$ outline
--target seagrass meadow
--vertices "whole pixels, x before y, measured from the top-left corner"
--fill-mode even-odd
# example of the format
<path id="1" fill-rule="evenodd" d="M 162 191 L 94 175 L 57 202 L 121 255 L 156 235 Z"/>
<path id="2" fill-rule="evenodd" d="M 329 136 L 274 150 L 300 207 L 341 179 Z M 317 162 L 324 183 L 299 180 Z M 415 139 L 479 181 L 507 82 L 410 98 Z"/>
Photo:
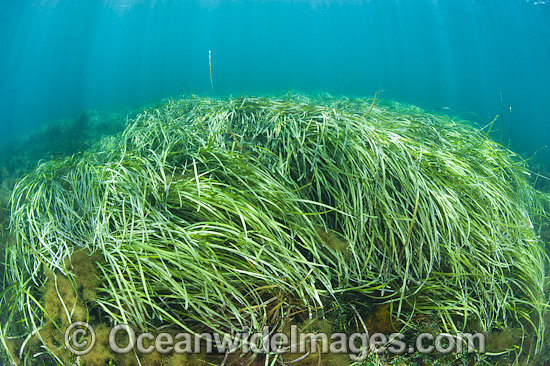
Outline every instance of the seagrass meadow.
<path id="1" fill-rule="evenodd" d="M 547 254 L 550 196 L 535 189 L 526 161 L 489 137 L 490 126 L 479 129 L 468 122 L 426 112 L 413 106 L 368 99 L 287 94 L 282 96 L 218 99 L 192 96 L 163 102 L 128 121 L 124 132 L 102 138 L 84 151 L 70 156 L 42 162 L 15 185 L 5 215 L 9 226 L 3 234 L 3 291 L 0 298 L 1 324 L 0 340 L 6 362 L 24 365 L 334 365 L 438 365 L 541 364 L 548 356 L 548 265 Z M 424 332 L 438 333 L 481 332 L 487 337 L 487 353 L 431 355 L 412 354 L 369 356 L 364 361 L 350 361 L 349 355 L 305 354 L 159 354 L 118 354 L 108 351 L 108 328 L 117 324 L 130 324 L 139 331 L 232 333 L 269 326 L 272 332 L 287 332 L 291 324 L 310 332 L 402 332 L 413 345 L 415 335 Z M 76 357 L 65 348 L 64 333 L 69 323 L 86 321 L 96 329 L 98 341 L 91 353 Z"/>

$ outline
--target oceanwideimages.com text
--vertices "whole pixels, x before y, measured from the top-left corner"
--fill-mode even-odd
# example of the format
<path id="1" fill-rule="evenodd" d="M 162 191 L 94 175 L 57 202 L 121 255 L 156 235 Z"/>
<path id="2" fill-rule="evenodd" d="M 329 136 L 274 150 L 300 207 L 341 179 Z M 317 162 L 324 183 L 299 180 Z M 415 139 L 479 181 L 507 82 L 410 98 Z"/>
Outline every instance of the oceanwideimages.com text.
<path id="1" fill-rule="evenodd" d="M 226 354 L 230 353 L 293 354 L 315 353 L 348 354 L 352 360 L 362 360 L 372 353 L 376 354 L 433 353 L 485 353 L 485 336 L 481 333 L 460 333 L 456 334 L 442 333 L 435 335 L 428 333 L 420 333 L 412 342 L 402 333 L 385 334 L 381 333 L 334 333 L 330 334 L 301 332 L 297 326 L 293 325 L 288 333 L 276 332 L 265 326 L 261 332 L 252 332 L 247 329 L 229 334 L 212 333 L 168 332 L 151 333 L 145 332 L 138 333 L 134 328 L 128 325 L 118 325 L 111 328 L 109 335 L 109 346 L 112 351 L 119 354 L 134 352 L 145 354 L 156 352 L 163 354 L 177 353 L 186 354 L 207 352 Z M 85 355 L 95 347 L 96 337 L 93 327 L 83 322 L 70 324 L 65 333 L 65 347 L 75 355 Z"/>

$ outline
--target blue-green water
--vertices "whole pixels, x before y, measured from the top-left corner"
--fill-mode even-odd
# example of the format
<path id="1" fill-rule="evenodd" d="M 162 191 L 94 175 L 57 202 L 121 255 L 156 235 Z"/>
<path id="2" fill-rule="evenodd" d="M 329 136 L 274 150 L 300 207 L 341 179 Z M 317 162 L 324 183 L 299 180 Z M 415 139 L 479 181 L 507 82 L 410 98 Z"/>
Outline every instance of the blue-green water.
<path id="1" fill-rule="evenodd" d="M 289 90 L 370 96 L 381 89 L 383 98 L 394 99 L 453 114 L 467 113 L 462 116 L 485 125 L 504 110 L 504 127 L 501 132 L 501 119 L 493 128 L 494 138 L 506 141 L 511 137 L 512 147 L 521 152 L 530 153 L 550 142 L 550 5 L 541 0 L 382 0 L 360 1 L 140 1 L 136 0 L 76 1 L 61 0 L 19 1 L 0 0 L 0 140 L 60 118 L 75 115 L 86 109 L 111 109 L 140 106 L 163 98 L 189 92 L 210 95 L 281 93 Z M 209 74 L 209 50 L 212 56 L 213 92 Z"/>

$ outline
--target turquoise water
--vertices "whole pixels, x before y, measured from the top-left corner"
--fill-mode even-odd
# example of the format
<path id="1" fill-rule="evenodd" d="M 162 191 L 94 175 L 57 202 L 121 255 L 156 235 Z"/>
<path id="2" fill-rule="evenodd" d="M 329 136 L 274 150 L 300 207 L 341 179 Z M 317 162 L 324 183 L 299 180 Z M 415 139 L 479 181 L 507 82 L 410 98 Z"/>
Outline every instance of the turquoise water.
<path id="1" fill-rule="evenodd" d="M 494 125 L 493 138 L 509 140 L 516 150 L 528 154 L 550 142 L 550 2 L 529 0 L 446 0 L 296 1 L 158 1 L 119 0 L 105 1 L 70 1 L 66 0 L 16 1 L 0 0 L 0 139 L 29 130 L 56 119 L 76 115 L 87 109 L 115 110 L 124 107 L 136 107 L 167 97 L 189 92 L 217 96 L 249 94 L 280 93 L 290 90 L 369 96 L 381 89 L 383 98 L 416 104 L 424 108 L 462 116 L 485 125 L 504 110 L 504 118 Z M 211 51 L 212 86 L 209 73 L 209 51 Z"/>

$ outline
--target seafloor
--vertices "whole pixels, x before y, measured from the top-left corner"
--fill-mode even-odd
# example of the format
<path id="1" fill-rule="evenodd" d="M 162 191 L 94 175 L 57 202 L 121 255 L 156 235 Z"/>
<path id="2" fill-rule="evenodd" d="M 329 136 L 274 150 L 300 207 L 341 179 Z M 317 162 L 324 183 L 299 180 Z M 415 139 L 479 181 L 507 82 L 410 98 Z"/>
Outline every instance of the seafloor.
<path id="1" fill-rule="evenodd" d="M 120 309 L 109 308 L 106 292 L 102 293 L 98 288 L 104 286 L 102 278 L 109 278 L 110 275 L 104 258 L 101 258 L 101 252 L 97 251 L 93 254 L 86 251 L 70 251 L 68 258 L 62 259 L 60 263 L 37 264 L 36 268 L 43 272 L 40 274 L 35 273 L 29 276 L 34 280 L 33 276 L 37 276 L 36 282 L 41 285 L 41 288 L 35 283 L 38 292 L 31 292 L 42 311 L 51 315 L 34 315 L 24 319 L 27 321 L 27 325 L 13 320 L 14 313 L 26 311 L 25 309 L 14 309 L 8 304 L 18 296 L 13 288 L 17 288 L 18 284 L 14 284 L 14 278 L 19 278 L 23 281 L 28 279 L 11 275 L 11 266 L 38 262 L 38 260 L 13 259 L 14 253 L 23 253 L 26 250 L 19 247 L 26 245 L 25 240 L 32 242 L 32 234 L 21 234 L 21 226 L 17 226 L 26 221 L 13 211 L 26 209 L 22 205 L 10 201 L 14 188 L 27 175 L 32 178 L 27 178 L 27 180 L 35 178 L 45 162 L 59 162 L 59 164 L 65 164 L 61 169 L 63 175 L 69 176 L 73 171 L 76 172 L 81 161 L 91 165 L 102 163 L 106 166 L 110 163 L 110 157 L 103 157 L 101 154 L 109 155 L 109 152 L 101 151 L 107 146 L 117 146 L 116 141 L 121 139 L 122 131 L 127 136 L 141 128 L 152 129 L 153 125 L 148 127 L 137 123 L 131 127 L 137 115 L 140 123 L 144 123 L 143 114 L 140 111 L 121 111 L 116 113 L 105 113 L 100 111 L 87 111 L 73 118 L 69 118 L 49 124 L 41 129 L 19 138 L 5 143 L 0 149 L 0 222 L 1 224 L 0 243 L 4 254 L 4 260 L 0 267 L 3 280 L 3 290 L 0 304 L 2 310 L 2 346 L 5 362 L 21 362 L 23 364 L 39 365 L 57 364 L 61 362 L 91 365 L 133 365 L 136 364 L 135 356 L 125 357 L 109 354 L 104 349 L 86 358 L 72 358 L 63 351 L 62 340 L 53 325 L 57 320 L 56 316 L 61 317 L 67 312 L 67 307 L 57 299 L 63 297 L 68 304 L 72 304 L 73 312 L 81 311 L 84 318 L 92 319 L 102 330 L 98 331 L 98 337 L 106 337 L 107 322 L 119 315 L 117 312 L 131 307 L 130 305 L 121 307 Z M 312 228 L 311 235 L 317 235 L 328 248 L 326 253 L 319 254 L 319 260 L 328 260 L 328 258 L 338 264 L 333 264 L 338 268 L 337 273 L 326 282 L 318 281 L 327 287 L 335 287 L 335 293 L 341 291 L 342 297 L 336 302 L 329 304 L 339 304 L 341 307 L 339 311 L 327 310 L 319 317 L 311 316 L 311 309 L 315 309 L 317 305 L 307 304 L 300 305 L 290 304 L 293 300 L 283 300 L 274 307 L 266 307 L 266 311 L 271 318 L 267 319 L 275 319 L 274 315 L 281 309 L 282 316 L 277 318 L 277 324 L 285 324 L 286 328 L 292 321 L 284 322 L 293 317 L 293 322 L 305 331 L 334 333 L 341 328 L 350 327 L 346 329 L 360 329 L 359 323 L 363 323 L 372 332 L 393 332 L 396 326 L 394 313 L 397 310 L 389 305 L 390 301 L 384 301 L 384 296 L 377 290 L 368 290 L 370 294 L 361 300 L 363 303 L 357 304 L 360 294 L 354 293 L 353 295 L 343 292 L 347 284 L 345 273 L 354 278 L 348 281 L 354 284 L 355 287 L 360 281 L 354 271 L 361 271 L 356 268 L 341 269 L 353 262 L 349 258 L 356 255 L 350 252 L 346 240 L 348 233 L 339 233 L 335 228 L 344 226 L 341 216 L 327 216 L 326 222 L 323 221 L 323 226 L 320 225 Z M 538 338 L 544 337 L 547 344 L 550 338 L 550 318 L 543 305 L 541 312 L 538 316 L 546 319 L 542 324 L 546 323 L 545 330 L 543 326 L 542 334 L 535 334 L 539 326 L 534 324 L 538 320 L 531 313 L 537 311 L 536 307 L 531 308 L 527 307 L 519 313 L 519 318 L 525 317 L 516 321 L 508 319 L 509 323 L 501 323 L 507 314 L 490 314 L 495 320 L 489 329 L 483 329 L 489 339 L 490 351 L 497 356 L 450 353 L 447 355 L 422 355 L 414 352 L 413 354 L 391 355 L 391 356 L 377 357 L 373 353 L 362 363 L 355 363 L 355 365 L 476 365 L 476 364 L 511 364 L 547 365 L 550 362 L 550 351 L 546 345 L 534 346 Z M 244 99 L 227 100 L 237 106 L 234 110 L 238 109 L 238 103 L 242 102 L 241 109 L 246 103 L 250 103 L 250 110 L 257 108 L 258 110 L 278 108 L 277 117 L 282 119 L 280 121 L 287 121 L 285 116 L 281 117 L 280 109 L 288 108 L 288 118 L 295 118 L 297 120 L 310 113 L 330 112 L 330 108 L 334 108 L 335 112 L 340 105 L 343 108 L 357 108 L 357 110 L 365 113 L 352 118 L 373 118 L 378 113 L 380 121 L 386 110 L 399 111 L 400 115 L 392 115 L 394 118 L 402 122 L 404 120 L 409 121 L 402 125 L 411 128 L 410 120 L 426 113 L 419 108 L 375 99 L 360 99 L 334 98 L 329 96 L 311 97 L 296 95 L 254 100 L 252 98 L 248 100 Z M 271 359 L 259 356 L 252 360 L 251 358 L 226 357 L 226 355 L 204 355 L 185 356 L 180 355 L 167 356 L 154 352 L 140 358 L 141 365 L 231 365 L 251 364 L 285 364 L 275 359 Z M 215 127 L 206 126 L 209 123 L 215 124 L 223 119 L 214 121 L 213 117 L 207 113 L 218 113 L 222 102 L 213 101 L 207 98 L 186 98 L 193 101 L 194 104 L 190 107 L 185 102 L 167 101 L 147 110 L 148 114 L 153 115 L 160 110 L 163 114 L 167 107 L 170 113 L 176 113 L 174 120 L 177 120 L 186 114 L 176 109 L 195 108 L 193 111 L 203 108 L 203 105 L 208 105 L 209 102 L 213 106 L 202 117 L 199 112 L 194 118 L 195 123 L 197 121 L 197 126 L 205 126 L 204 129 L 209 131 L 204 134 L 213 140 L 203 146 L 210 146 L 218 142 L 216 133 L 211 133 Z M 534 189 L 535 194 L 550 193 L 550 166 L 548 162 L 535 159 L 536 157 L 527 163 L 516 154 L 510 152 L 511 164 L 521 165 L 526 172 L 525 184 Z M 204 157 L 202 155 L 193 155 L 194 157 L 189 164 L 191 173 L 169 171 L 167 167 L 176 165 L 165 165 L 164 173 L 171 174 L 171 178 L 166 178 L 169 185 L 175 184 L 188 178 L 190 173 L 191 183 L 196 184 L 197 197 L 202 197 L 199 187 L 199 180 L 217 169 L 224 169 L 232 163 L 225 161 L 222 167 L 214 167 L 215 164 L 210 161 L 201 161 L 199 165 L 194 162 Z M 443 319 L 452 323 L 455 316 L 458 312 L 449 310 L 449 319 L 438 315 L 437 309 L 419 311 L 414 316 L 407 320 L 407 332 L 448 329 L 441 323 Z M 228 145 L 223 148 L 231 151 L 229 155 L 216 155 L 217 162 L 229 157 L 236 151 L 240 153 L 247 148 L 245 145 L 245 135 L 250 132 L 246 129 L 240 130 L 231 125 L 226 131 L 226 136 L 223 137 L 223 144 Z M 296 362 L 289 362 L 289 359 L 285 360 L 292 365 L 343 365 L 352 364 L 347 355 L 304 355 L 295 358 Z M 550 242 L 550 220 L 548 219 L 548 213 L 536 218 L 532 218 L 533 233 L 536 237 L 537 245 L 544 247 L 547 254 Z M 416 197 L 415 205 L 415 194 L 411 196 L 413 202 L 408 202 L 408 212 L 413 214 L 412 223 L 405 225 L 405 232 L 402 235 L 407 238 L 402 248 L 395 256 L 400 262 L 403 256 L 406 262 L 409 249 L 408 242 L 415 234 L 412 229 L 419 205 L 419 192 Z M 307 169 L 301 166 L 298 160 L 297 165 L 308 177 L 298 176 L 292 178 L 300 183 L 295 186 L 299 188 L 319 179 L 321 173 L 307 166 Z M 265 292 L 259 293 L 258 299 L 267 301 L 266 296 L 274 294 L 267 288 L 270 286 L 281 287 L 280 298 L 299 296 L 290 292 L 285 294 L 282 283 L 258 282 L 258 285 L 263 284 Z M 138 165 L 144 163 L 138 161 L 145 155 L 150 156 L 148 151 L 141 152 L 137 136 L 133 142 L 135 144 L 132 154 L 135 153 L 137 166 L 133 162 L 125 166 L 129 169 L 135 169 L 136 175 L 141 174 Z M 321 147 L 325 142 L 328 147 L 329 141 L 319 141 L 319 136 L 312 149 L 313 164 L 318 164 L 318 160 L 325 159 L 321 155 L 326 152 Z M 324 196 L 322 184 L 316 187 L 304 189 L 308 193 L 318 190 L 319 202 L 325 205 L 325 210 L 331 209 L 325 201 L 337 206 L 337 200 L 331 201 Z M 545 283 L 539 285 L 544 288 L 544 297 L 538 300 L 548 303 L 548 280 L 546 269 L 541 269 Z M 161 121 L 168 131 L 170 128 L 174 128 L 170 115 L 168 112 L 162 118 L 158 115 L 158 121 Z M 216 181 L 208 181 L 204 187 L 223 183 L 224 187 L 231 187 L 231 182 L 221 180 L 222 173 L 216 177 Z M 74 270 L 71 276 L 64 276 L 65 262 L 70 259 L 72 268 L 80 267 L 80 270 Z M 402 181 L 392 183 L 399 190 L 396 195 L 405 199 L 408 196 L 400 191 L 406 189 Z M 401 136 L 408 136 L 406 132 L 401 131 L 396 126 L 392 131 L 397 137 L 388 140 L 388 143 L 394 143 L 399 140 L 399 133 L 402 132 Z M 147 146 L 149 151 L 155 151 L 155 154 L 162 150 L 155 150 L 158 145 L 146 139 L 140 143 Z M 224 316 L 235 316 L 235 320 L 240 313 L 237 311 L 215 309 Z M 194 325 L 208 326 L 222 323 L 208 323 L 196 315 Z M 266 203 L 267 198 L 254 197 L 249 199 L 257 205 L 269 205 Z M 253 170 L 250 173 L 245 166 L 235 168 L 240 174 L 263 174 Z M 537 204 L 537 213 L 545 210 L 549 212 L 548 201 Z M 411 157 L 425 154 L 429 158 L 431 151 L 421 151 L 424 145 L 415 145 L 415 148 L 419 146 L 418 155 L 410 154 Z M 309 309 L 310 316 L 301 314 L 296 316 L 289 315 L 294 308 L 297 312 Z M 160 303 L 148 303 L 145 307 L 165 304 L 169 310 L 171 305 L 165 302 L 159 294 Z M 43 323 L 39 326 L 28 324 L 29 319 L 35 316 Z M 299 230 L 289 226 L 276 235 L 293 233 L 293 230 Z M 98 145 L 98 142 L 105 141 L 108 136 L 116 136 L 109 144 Z M 530 299 L 519 296 L 517 303 L 513 303 L 520 307 L 519 303 L 533 301 Z M 104 306 L 101 308 L 91 305 L 96 299 L 100 298 Z M 472 303 L 487 301 L 476 296 L 474 289 L 473 292 Z M 245 189 L 241 185 L 246 184 L 256 184 L 256 181 L 239 182 L 239 192 Z M 313 271 L 307 272 L 302 281 L 296 279 L 299 288 Z M 411 263 L 421 258 L 420 250 L 411 254 L 418 257 L 411 259 Z M 437 271 L 451 270 L 447 267 L 452 266 L 450 263 L 437 268 Z M 214 197 L 206 197 L 209 194 L 202 190 L 203 199 L 210 200 L 219 199 Z M 390 264 L 385 254 L 380 255 L 385 266 Z M 426 137 L 427 140 L 437 135 L 437 125 L 433 126 L 432 137 Z M 284 221 L 286 219 L 274 217 L 282 222 L 281 225 L 292 225 L 293 223 Z M 251 119 L 246 122 L 253 123 L 257 112 L 250 112 Z M 318 260 L 314 254 L 313 257 L 308 257 L 306 254 L 304 258 L 311 262 Z M 62 287 L 78 289 L 71 296 L 70 290 L 60 290 Z M 258 135 L 254 136 L 266 146 L 270 143 L 265 141 Z M 254 187 L 250 191 L 255 193 L 262 192 L 262 188 Z M 39 249 L 33 254 L 38 258 L 44 255 Z M 345 145 L 352 139 L 348 136 L 342 136 Z M 311 250 L 310 248 L 290 248 L 304 252 Z M 25 191 L 28 198 L 33 192 L 32 187 Z M 522 189 L 522 195 L 531 192 L 530 188 Z M 484 131 L 475 135 L 483 141 Z M 545 258 L 539 262 L 547 267 L 548 261 Z M 447 117 L 436 116 L 433 119 L 439 121 L 438 118 L 453 120 Z M 52 171 L 53 167 L 43 170 L 45 175 Z M 471 329 L 482 329 L 482 326 L 470 325 Z M 412 287 L 418 292 L 422 291 L 422 286 Z M 302 106 L 310 104 L 316 106 L 309 109 Z M 250 224 L 251 232 L 257 228 L 254 224 Z M 291 133 L 308 138 L 306 135 L 299 135 L 299 130 Z M 348 302 L 354 305 L 347 307 L 341 304 Z M 183 208 L 174 214 L 183 215 Z M 488 286 L 496 292 L 501 288 Z M 442 137 L 442 142 L 446 137 L 449 141 L 451 134 Z M 419 300 L 418 307 L 427 305 Z M 239 178 L 227 173 L 232 180 Z M 235 210 L 242 209 L 244 206 L 238 206 L 238 201 Z M 513 269 L 510 278 L 516 279 Z M 498 150 L 501 153 L 507 154 L 506 149 Z M 331 162 L 328 157 L 325 163 L 330 166 Z M 451 137 L 461 142 L 460 136 Z M 336 210 L 345 211 L 343 207 L 336 207 Z M 213 306 L 221 306 L 220 303 L 212 302 Z M 518 315 L 512 310 L 507 315 Z M 253 234 L 247 234 L 255 238 L 253 240 L 260 240 L 259 236 L 256 239 Z M 319 105 L 324 103 L 323 108 L 315 109 Z M 147 200 L 158 200 L 156 197 L 151 198 L 147 197 Z M 283 314 L 282 311 L 286 307 L 288 314 Z M 274 107 L 271 103 L 275 100 L 278 104 Z M 241 301 L 248 301 L 248 297 L 243 297 Z M 14 222 L 14 217 L 18 217 L 20 221 Z M 38 208 L 36 212 L 38 213 L 45 208 Z M 425 274 L 418 274 L 419 277 L 429 276 Z M 28 339 L 20 336 L 29 334 Z M 100 266 L 94 266 L 94 259 Z M 437 303 L 443 308 L 444 302 Z M 269 127 L 276 131 L 279 127 Z M 431 146 L 431 142 L 426 142 L 426 146 Z M 185 210 L 185 215 L 193 215 Z M 228 299 L 220 294 L 220 299 Z M 76 298 L 72 300 L 66 299 L 72 296 Z M 496 311 L 509 311 L 498 308 Z M 111 314 L 107 311 L 108 308 L 114 312 Z M 178 145 L 179 150 L 186 148 Z M 139 138 L 145 138 L 145 132 Z M 157 159 L 166 159 L 169 155 Z M 245 214 L 239 214 L 242 220 Z M 513 214 L 506 219 L 513 219 Z M 136 183 L 128 181 L 128 185 Z M 227 259 L 227 263 L 232 263 L 230 259 Z M 512 292 L 503 296 L 511 296 Z M 479 308 L 486 309 L 483 304 Z M 181 312 L 178 316 L 182 316 L 185 312 Z M 297 272 L 296 278 L 302 273 Z M 305 244 L 307 239 L 301 239 Z M 463 246 L 461 250 L 468 250 Z M 367 257 L 361 256 L 363 261 Z M 326 105 L 331 107 L 325 110 Z M 516 234 L 515 229 L 510 231 Z M 531 293 L 537 290 L 530 289 Z M 68 190 L 67 186 L 61 188 Z M 207 210 L 206 205 L 202 211 Z M 197 168 L 202 163 L 204 166 Z M 217 255 L 221 253 L 213 251 Z M 243 112 L 244 115 L 250 111 Z M 231 244 L 237 246 L 242 244 Z M 201 172 L 196 170 L 204 169 Z M 342 189 L 349 190 L 349 187 Z M 89 248 L 90 252 L 95 252 Z M 454 307 L 449 305 L 449 309 Z M 220 106 L 214 105 L 220 103 Z M 326 304 L 323 300 L 324 307 Z"/>

